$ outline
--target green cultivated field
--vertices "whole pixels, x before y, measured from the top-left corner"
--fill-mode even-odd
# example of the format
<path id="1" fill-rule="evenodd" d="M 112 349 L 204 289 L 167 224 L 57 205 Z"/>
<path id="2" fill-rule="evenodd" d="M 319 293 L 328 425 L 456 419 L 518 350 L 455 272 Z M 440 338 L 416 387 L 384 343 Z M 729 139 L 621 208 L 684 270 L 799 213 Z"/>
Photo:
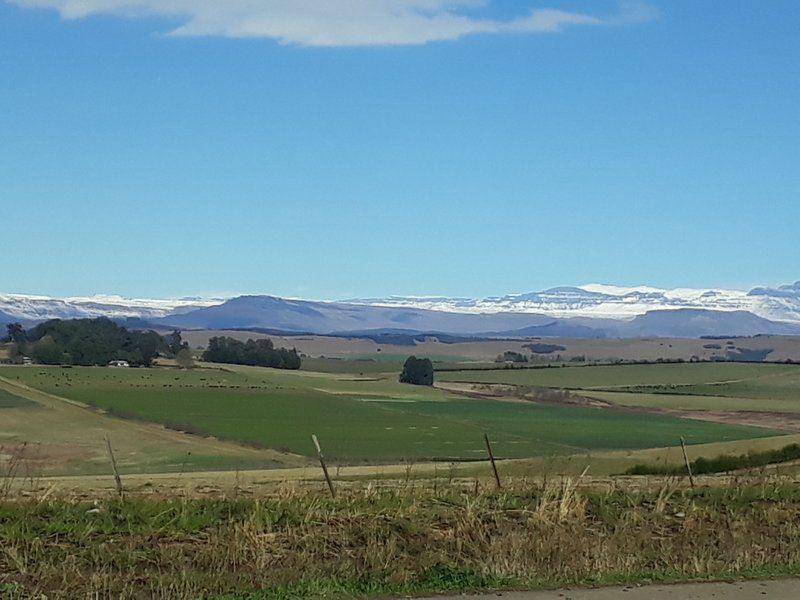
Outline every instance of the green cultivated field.
<path id="1" fill-rule="evenodd" d="M 500 457 L 531 457 L 673 446 L 680 434 L 691 444 L 748 439 L 780 434 L 774 430 L 680 419 L 673 417 L 602 409 L 465 399 L 440 390 L 398 384 L 396 375 L 295 372 L 246 367 L 206 368 L 184 371 L 169 369 L 141 369 L 2 367 L 0 376 L 51 394 L 92 405 L 120 416 L 158 423 L 186 431 L 307 456 L 312 453 L 310 434 L 317 433 L 329 458 L 345 462 L 395 462 L 407 459 L 471 460 L 484 457 L 483 431 L 490 434 Z M 553 378 L 575 372 L 590 380 L 592 371 L 603 371 L 600 377 L 610 377 L 613 367 L 511 372 L 475 373 L 479 375 L 529 376 L 536 373 Z M 655 372 L 646 379 L 636 376 L 635 382 L 657 380 Z"/>
<path id="2" fill-rule="evenodd" d="M 467 370 L 437 373 L 438 381 L 483 384 L 504 384 L 520 386 L 576 390 L 584 395 L 622 406 L 689 411 L 702 411 L 800 413 L 800 366 L 750 363 L 684 363 L 674 364 L 595 366 L 532 369 L 479 371 Z"/>

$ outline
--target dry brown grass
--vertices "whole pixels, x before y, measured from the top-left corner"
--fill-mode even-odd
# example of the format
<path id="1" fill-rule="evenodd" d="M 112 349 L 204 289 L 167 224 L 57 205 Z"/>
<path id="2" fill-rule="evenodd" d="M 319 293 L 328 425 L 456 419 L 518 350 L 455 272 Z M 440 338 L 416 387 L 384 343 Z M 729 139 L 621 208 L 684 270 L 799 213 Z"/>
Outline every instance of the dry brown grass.
<path id="1" fill-rule="evenodd" d="M 227 497 L 199 499 L 132 496 L 126 502 L 104 499 L 96 501 L 34 496 L 0 503 L 0 589 L 7 597 L 32 598 L 44 593 L 51 598 L 201 598 L 262 590 L 250 598 L 409 592 L 429 592 L 501 587 L 533 587 L 567 583 L 709 578 L 742 574 L 793 573 L 800 562 L 800 486 L 794 481 L 764 478 L 690 490 L 670 480 L 650 481 L 651 485 L 628 486 L 611 480 L 601 490 L 590 482 L 560 478 L 541 484 L 515 479 L 500 493 L 484 485 L 476 491 L 473 481 L 388 483 L 355 483 L 341 487 L 336 501 L 325 496 L 318 486 L 277 485 L 261 498 Z"/>

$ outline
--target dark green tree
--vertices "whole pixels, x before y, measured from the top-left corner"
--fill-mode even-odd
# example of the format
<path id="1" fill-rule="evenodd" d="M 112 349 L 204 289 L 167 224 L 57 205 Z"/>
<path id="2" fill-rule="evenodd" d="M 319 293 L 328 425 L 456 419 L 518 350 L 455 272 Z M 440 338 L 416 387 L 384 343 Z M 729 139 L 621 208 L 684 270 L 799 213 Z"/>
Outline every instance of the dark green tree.
<path id="1" fill-rule="evenodd" d="M 11 323 L 6 325 L 7 331 L 7 336 L 6 340 L 14 343 L 19 345 L 24 343 L 26 339 L 25 331 L 23 327 L 20 323 L 16 322 L 17 323 Z"/>
<path id="2" fill-rule="evenodd" d="M 432 386 L 434 382 L 434 369 L 431 360 L 427 358 L 418 358 L 411 356 L 405 362 L 399 379 L 401 383 L 411 384 L 415 385 Z"/>
<path id="3" fill-rule="evenodd" d="M 64 352 L 50 335 L 46 335 L 40 339 L 34 344 L 32 354 L 34 359 L 41 364 L 50 365 L 61 365 L 65 357 Z"/>
<path id="4" fill-rule="evenodd" d="M 176 357 L 184 349 L 188 349 L 188 342 L 183 341 L 180 330 L 175 329 L 166 339 L 168 351 L 171 356 Z"/>

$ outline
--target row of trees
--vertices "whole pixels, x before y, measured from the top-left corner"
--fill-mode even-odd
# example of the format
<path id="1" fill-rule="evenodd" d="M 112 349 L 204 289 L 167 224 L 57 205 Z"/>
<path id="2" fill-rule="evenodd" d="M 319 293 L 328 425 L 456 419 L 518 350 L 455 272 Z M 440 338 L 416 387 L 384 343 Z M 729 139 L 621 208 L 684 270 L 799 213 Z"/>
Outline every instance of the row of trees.
<path id="1" fill-rule="evenodd" d="M 273 342 L 269 339 L 250 340 L 244 342 L 228 337 L 212 337 L 202 359 L 208 362 L 258 366 L 295 370 L 300 368 L 302 360 L 295 349 L 275 348 Z"/>

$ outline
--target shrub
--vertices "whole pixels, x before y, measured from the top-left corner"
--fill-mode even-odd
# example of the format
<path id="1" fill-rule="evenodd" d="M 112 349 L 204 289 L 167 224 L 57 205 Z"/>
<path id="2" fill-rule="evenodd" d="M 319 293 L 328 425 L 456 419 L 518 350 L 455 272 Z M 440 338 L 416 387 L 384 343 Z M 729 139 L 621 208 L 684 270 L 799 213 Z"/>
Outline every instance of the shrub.
<path id="1" fill-rule="evenodd" d="M 700 457 L 690 463 L 693 474 L 698 475 L 729 472 L 740 469 L 755 468 L 768 465 L 800 460 L 800 444 L 788 444 L 780 449 L 744 454 L 738 456 L 726 455 L 720 455 L 714 458 L 706 458 Z M 625 471 L 625 475 L 680 475 L 685 473 L 685 466 L 669 466 L 638 464 Z"/>

